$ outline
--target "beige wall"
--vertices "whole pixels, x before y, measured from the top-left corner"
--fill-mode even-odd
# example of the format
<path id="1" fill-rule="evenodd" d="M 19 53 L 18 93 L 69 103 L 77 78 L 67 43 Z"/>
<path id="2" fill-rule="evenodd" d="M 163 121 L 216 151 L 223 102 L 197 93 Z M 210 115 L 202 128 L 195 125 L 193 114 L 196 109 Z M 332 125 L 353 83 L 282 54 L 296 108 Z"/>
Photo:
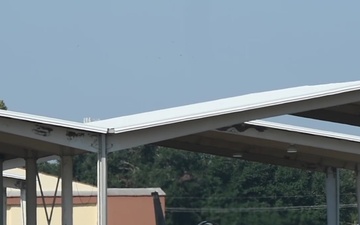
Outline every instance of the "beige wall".
<path id="1" fill-rule="evenodd" d="M 97 209 L 95 204 L 90 205 L 78 205 L 74 206 L 74 212 L 73 210 L 74 218 L 74 225 L 96 225 L 97 219 Z M 22 225 L 21 210 L 20 205 L 14 205 L 7 208 L 7 224 L 16 225 Z M 46 215 L 44 209 L 42 205 L 38 205 L 37 210 L 37 225 L 47 225 Z M 54 210 L 51 222 L 52 225 L 61 225 L 61 205 L 55 205 Z M 50 216 L 50 207 L 48 207 L 48 213 Z"/>

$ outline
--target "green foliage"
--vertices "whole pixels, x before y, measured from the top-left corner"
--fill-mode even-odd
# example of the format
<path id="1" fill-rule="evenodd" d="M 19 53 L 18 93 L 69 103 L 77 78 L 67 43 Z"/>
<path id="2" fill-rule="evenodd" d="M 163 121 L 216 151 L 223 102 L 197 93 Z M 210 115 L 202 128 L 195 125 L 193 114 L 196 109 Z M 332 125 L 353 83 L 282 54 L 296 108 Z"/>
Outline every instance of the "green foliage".
<path id="1" fill-rule="evenodd" d="M 39 163 L 38 166 L 38 171 L 42 171 L 40 172 L 48 174 L 52 175 L 57 176 L 60 174 L 60 163 L 58 161 L 54 161 L 52 162 L 47 162 Z"/>
<path id="2" fill-rule="evenodd" d="M 168 225 L 194 225 L 203 220 L 215 222 L 221 225 L 246 225 L 251 224 L 274 225 L 318 225 L 326 223 L 326 208 L 310 208 L 310 206 L 326 205 L 324 189 L 325 174 L 321 173 L 250 162 L 234 159 L 147 145 L 123 151 L 110 153 L 108 159 L 108 186 L 121 188 L 142 187 L 161 187 L 166 193 L 166 217 Z M 96 185 L 96 154 L 85 154 L 74 157 L 74 176 L 76 180 Z M 353 173 L 349 171 L 341 171 L 341 194 L 342 204 L 356 203 L 356 196 L 348 193 L 355 193 Z M 356 210 L 344 207 L 341 211 L 341 218 L 342 224 L 347 224 L 356 220 Z M 48 171 L 56 171 L 56 167 L 52 169 L 45 163 L 42 167 Z"/>
<path id="3" fill-rule="evenodd" d="M 0 100 L 0 110 L 7 110 L 7 108 L 3 100 Z"/>
<path id="4" fill-rule="evenodd" d="M 88 154 L 84 154 L 75 156 L 74 159 L 73 166 L 74 179 L 81 182 L 90 184 L 95 185 L 96 185 L 97 178 L 96 180 L 97 172 L 97 166 L 96 168 L 97 162 L 97 155 L 94 153 L 90 153 Z"/>

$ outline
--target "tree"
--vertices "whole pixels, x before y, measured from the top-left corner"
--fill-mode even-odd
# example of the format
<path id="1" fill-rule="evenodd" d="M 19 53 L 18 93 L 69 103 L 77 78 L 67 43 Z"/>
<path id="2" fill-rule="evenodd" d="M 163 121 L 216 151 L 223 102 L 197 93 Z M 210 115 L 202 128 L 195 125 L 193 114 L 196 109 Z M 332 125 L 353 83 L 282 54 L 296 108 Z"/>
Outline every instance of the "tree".
<path id="1" fill-rule="evenodd" d="M 7 108 L 3 100 L 0 100 L 0 110 L 7 110 Z"/>
<path id="2" fill-rule="evenodd" d="M 326 209 L 322 208 L 317 209 L 312 207 L 326 204 L 324 189 L 325 174 L 321 173 L 252 162 L 232 158 L 228 158 L 149 145 L 146 145 L 121 151 L 109 153 L 108 158 L 108 186 L 115 188 L 134 188 L 161 187 L 166 192 L 166 219 L 168 225 L 195 225 L 204 220 L 211 221 L 220 225 L 241 225 L 256 224 L 271 225 L 275 224 L 284 225 L 318 225 L 326 223 Z M 96 163 L 97 155 L 93 153 L 79 155 L 74 157 L 74 179 L 96 185 Z M 354 182 L 353 171 L 341 171 L 342 177 L 341 193 L 344 205 L 356 202 Z M 356 210 L 344 208 L 341 212 L 341 223 L 345 224 L 356 219 Z M 57 164 L 43 164 L 40 169 L 51 173 L 58 171 Z"/>

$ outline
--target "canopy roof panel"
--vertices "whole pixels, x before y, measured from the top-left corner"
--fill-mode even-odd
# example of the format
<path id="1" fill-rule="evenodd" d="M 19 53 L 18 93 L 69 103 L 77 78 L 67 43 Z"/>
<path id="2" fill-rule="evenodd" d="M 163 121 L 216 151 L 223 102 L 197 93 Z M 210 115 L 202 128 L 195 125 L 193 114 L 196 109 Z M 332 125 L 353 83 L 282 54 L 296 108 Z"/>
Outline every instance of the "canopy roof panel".
<path id="1" fill-rule="evenodd" d="M 360 115 L 360 81 L 351 82 L 297 87 L 251 94 L 201 103 L 178 107 L 143 113 L 92 122 L 91 125 L 112 129 L 114 133 L 119 133 L 160 126 L 207 118 L 212 118 L 236 113 L 262 111 L 259 115 L 254 113 L 254 118 L 249 117 L 249 120 L 264 118 L 278 115 L 293 114 L 306 117 L 345 123 L 355 125 L 360 125 L 359 119 L 355 120 L 351 120 L 347 119 L 349 114 L 356 115 Z M 331 114 L 323 114 L 324 110 L 334 112 Z"/>
<path id="2" fill-rule="evenodd" d="M 67 128 L 86 131 L 92 132 L 103 133 L 107 133 L 107 129 L 102 127 L 98 127 L 93 125 L 89 125 L 89 124 L 70 121 L 47 117 L 36 115 L 17 112 L 12 111 L 8 110 L 0 110 L 0 118 L 5 118 L 23 121 L 30 122 L 38 124 L 43 124 L 50 125 Z"/>
<path id="3" fill-rule="evenodd" d="M 325 166 L 332 166 L 348 168 L 355 168 L 355 161 L 360 162 L 360 145 L 357 137 L 281 125 L 261 122 L 243 123 L 256 119 L 288 114 L 354 125 L 360 125 L 360 81 L 352 82 L 298 87 L 252 94 L 144 113 L 93 122 L 86 124 L 15 112 L 0 110 L 0 152 L 5 160 L 32 156 L 43 157 L 52 155 L 77 154 L 84 152 L 97 152 L 101 141 L 100 136 L 106 135 L 107 150 L 111 152 L 151 143 L 194 151 L 199 151 L 231 157 L 235 154 L 241 154 L 244 159 L 307 168 L 321 169 Z M 300 149 L 298 154 L 293 154 L 294 158 L 289 157 L 284 153 L 284 149 L 291 144 L 296 144 Z M 244 129 L 244 126 L 257 129 Z M 292 139 L 282 139 L 289 136 Z"/>
<path id="4" fill-rule="evenodd" d="M 74 155 L 88 151 L 93 152 L 98 152 L 97 146 L 99 134 L 107 134 L 107 129 L 86 124 L 51 118 L 28 114 L 10 111 L 0 110 L 0 156 L 5 160 L 9 160 L 17 158 L 32 157 L 41 158 L 53 155 Z"/>

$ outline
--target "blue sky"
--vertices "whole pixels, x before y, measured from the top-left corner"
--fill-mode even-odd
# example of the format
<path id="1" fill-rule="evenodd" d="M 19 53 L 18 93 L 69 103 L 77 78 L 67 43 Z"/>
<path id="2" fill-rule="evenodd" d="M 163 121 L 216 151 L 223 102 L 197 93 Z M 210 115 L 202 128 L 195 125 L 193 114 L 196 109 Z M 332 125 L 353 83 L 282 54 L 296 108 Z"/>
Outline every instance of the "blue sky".
<path id="1" fill-rule="evenodd" d="M 11 110 L 82 122 L 84 116 L 102 119 L 129 114 L 261 91 L 304 85 L 359 80 L 360 68 L 360 13 L 360 1 L 235 1 L 188 0 L 174 1 L 170 0 L 96 1 L 18 1 L 2 0 L 0 4 L 0 99 L 4 99 Z"/>

